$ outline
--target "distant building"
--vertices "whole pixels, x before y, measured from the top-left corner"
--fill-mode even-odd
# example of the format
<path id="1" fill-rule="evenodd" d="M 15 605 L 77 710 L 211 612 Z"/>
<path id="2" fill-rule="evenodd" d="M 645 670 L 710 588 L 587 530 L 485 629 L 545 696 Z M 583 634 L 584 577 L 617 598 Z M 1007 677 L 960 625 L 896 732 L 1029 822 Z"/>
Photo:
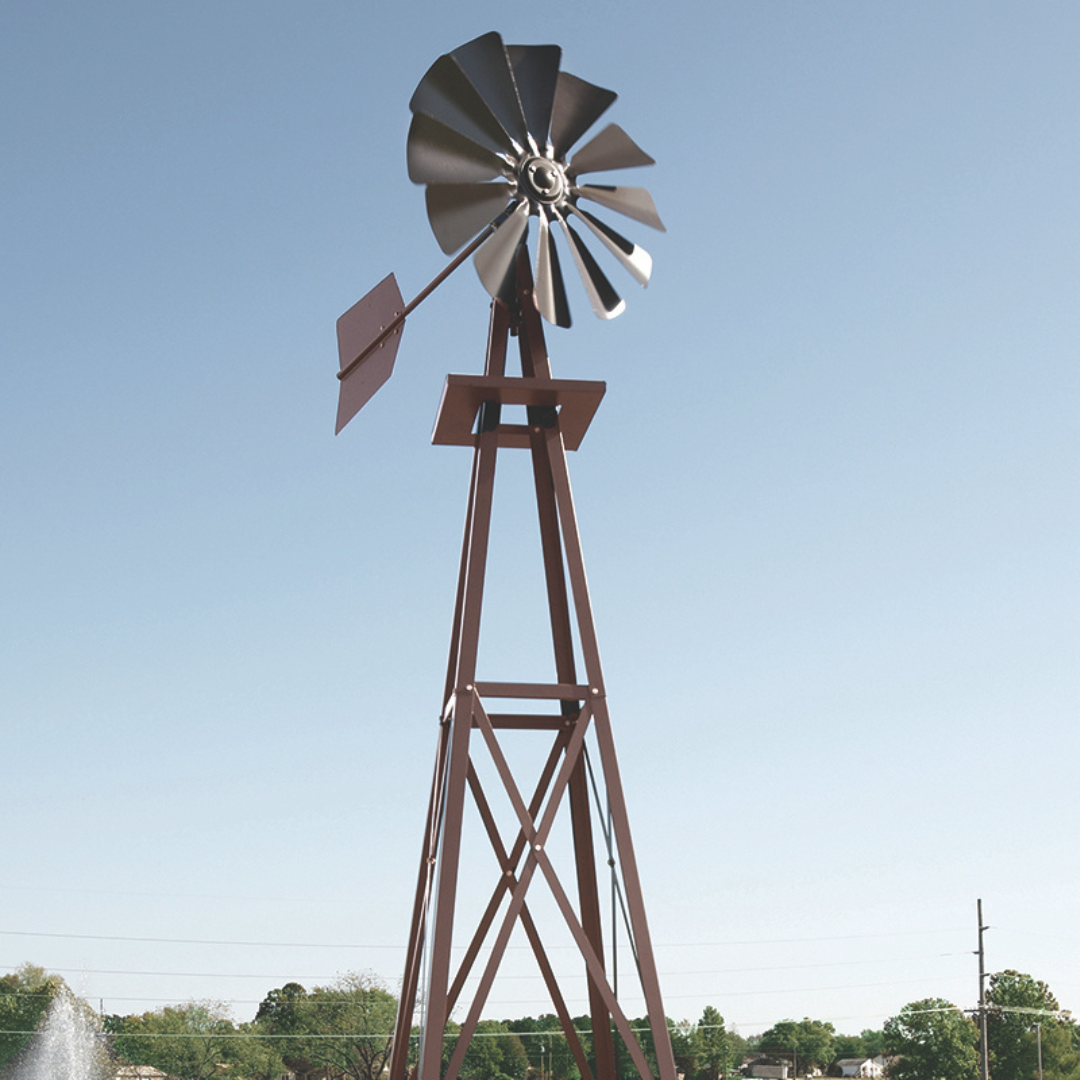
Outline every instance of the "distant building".
<path id="1" fill-rule="evenodd" d="M 836 1064 L 839 1077 L 880 1078 L 884 1076 L 883 1060 L 879 1058 L 861 1058 L 840 1059 Z"/>
<path id="2" fill-rule="evenodd" d="M 749 1065 L 747 1075 L 752 1078 L 759 1078 L 759 1080 L 788 1080 L 790 1067 L 788 1064 L 767 1064 L 760 1062 L 755 1062 Z"/>
<path id="3" fill-rule="evenodd" d="M 117 1068 L 113 1080 L 169 1080 L 167 1074 L 151 1066 L 143 1065 L 125 1065 Z"/>

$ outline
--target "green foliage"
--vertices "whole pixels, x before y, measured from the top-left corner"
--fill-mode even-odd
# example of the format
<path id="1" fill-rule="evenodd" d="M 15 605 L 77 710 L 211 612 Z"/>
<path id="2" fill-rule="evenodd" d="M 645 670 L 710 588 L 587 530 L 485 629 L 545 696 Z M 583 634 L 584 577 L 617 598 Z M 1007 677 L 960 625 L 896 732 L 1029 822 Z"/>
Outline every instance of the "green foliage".
<path id="1" fill-rule="evenodd" d="M 301 984 L 291 983 L 271 991 L 260 1005 L 256 1019 L 257 1030 L 269 1036 L 290 1071 L 302 1073 L 329 1068 L 352 1080 L 379 1080 L 389 1060 L 397 1008 L 397 1000 L 379 981 L 369 974 L 349 974 L 328 987 L 316 987 L 309 993 Z"/>
<path id="2" fill-rule="evenodd" d="M 797 1069 L 812 1066 L 823 1068 L 834 1060 L 835 1029 L 830 1022 L 805 1019 L 801 1021 L 781 1020 L 760 1036 L 757 1047 L 764 1053 L 774 1053 L 783 1056 L 794 1056 Z"/>
<path id="3" fill-rule="evenodd" d="M 191 1002 L 132 1016 L 110 1016 L 103 1018 L 103 1029 L 113 1036 L 111 1043 L 113 1052 L 132 1064 L 152 1066 L 182 1080 L 207 1080 L 211 1077 L 248 1076 L 245 1048 L 249 1041 L 235 1038 L 238 1033 L 223 1004 L 212 1002 Z"/>
<path id="4" fill-rule="evenodd" d="M 480 1021 L 465 1053 L 460 1075 L 463 1080 L 524 1080 L 529 1064 L 527 1054 L 520 1038 L 510 1030 L 506 1022 Z"/>
<path id="5" fill-rule="evenodd" d="M 987 1032 L 993 1080 L 1027 1080 L 1037 1074 L 1039 1042 L 1042 1049 L 1043 1074 L 1046 1080 L 1072 1080 L 1080 1074 L 1080 1054 L 1074 1044 L 1075 1026 L 1059 1012 L 1058 1002 L 1045 983 L 1012 969 L 991 976 L 987 997 L 990 1007 L 987 1017 Z"/>
<path id="6" fill-rule="evenodd" d="M 563 1031 L 558 1017 L 550 1013 L 535 1017 L 527 1017 L 506 1022 L 508 1030 L 516 1034 L 526 1053 L 528 1064 L 537 1077 L 546 1080 L 580 1080 L 581 1074 L 569 1041 Z M 592 1061 L 592 1041 L 590 1031 L 591 1022 L 588 1017 L 579 1017 L 572 1020 L 587 1059 Z"/>
<path id="7" fill-rule="evenodd" d="M 708 1005 L 694 1029 L 691 1043 L 693 1054 L 693 1072 L 686 1074 L 694 1080 L 716 1080 L 729 1074 L 735 1063 L 731 1035 L 726 1031 L 724 1019 L 714 1007 Z"/>
<path id="8" fill-rule="evenodd" d="M 889 1018 L 884 1027 L 885 1053 L 899 1056 L 889 1072 L 893 1080 L 976 1080 L 978 1072 L 977 1026 L 953 1004 L 943 999 L 930 998 L 907 1004 L 896 1017 Z"/>
<path id="9" fill-rule="evenodd" d="M 18 1054 L 30 1043 L 34 1032 L 42 1021 L 54 997 L 65 985 L 59 976 L 47 974 L 44 969 L 25 963 L 14 973 L 0 977 L 0 1068 Z"/>
<path id="10" fill-rule="evenodd" d="M 859 1035 L 836 1035 L 834 1041 L 834 1060 L 853 1058 L 872 1058 L 883 1054 L 883 1034 L 882 1030 L 864 1029 Z"/>

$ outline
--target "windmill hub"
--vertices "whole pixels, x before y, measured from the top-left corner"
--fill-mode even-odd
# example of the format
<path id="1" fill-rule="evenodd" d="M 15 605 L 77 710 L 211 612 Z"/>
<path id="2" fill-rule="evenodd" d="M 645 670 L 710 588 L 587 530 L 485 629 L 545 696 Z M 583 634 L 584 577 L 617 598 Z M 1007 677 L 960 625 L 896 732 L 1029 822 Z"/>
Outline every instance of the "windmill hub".
<path id="1" fill-rule="evenodd" d="M 566 194 L 568 185 L 562 169 L 558 164 L 546 158 L 537 156 L 528 159 L 521 170 L 520 175 L 523 186 L 530 197 L 542 203 L 549 205 L 559 202 Z"/>

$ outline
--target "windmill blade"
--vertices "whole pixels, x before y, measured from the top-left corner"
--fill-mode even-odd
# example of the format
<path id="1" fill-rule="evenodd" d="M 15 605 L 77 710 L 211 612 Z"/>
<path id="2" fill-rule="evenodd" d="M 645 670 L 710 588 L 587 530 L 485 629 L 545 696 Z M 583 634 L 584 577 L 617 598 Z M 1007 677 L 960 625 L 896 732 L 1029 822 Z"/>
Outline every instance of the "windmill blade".
<path id="1" fill-rule="evenodd" d="M 528 146 L 528 132 L 511 65 L 500 35 L 491 31 L 455 49 L 450 55 L 475 89 L 502 129 L 520 151 Z"/>
<path id="2" fill-rule="evenodd" d="M 567 152 L 618 97 L 614 92 L 598 87 L 566 72 L 559 73 L 552 114 L 550 139 L 555 157 L 559 159 L 565 159 Z"/>
<path id="3" fill-rule="evenodd" d="M 610 124 L 576 152 L 567 167 L 567 174 L 571 177 L 590 172 L 654 165 L 656 161 L 645 152 L 616 124 Z"/>
<path id="4" fill-rule="evenodd" d="M 483 284 L 491 296 L 509 300 L 513 295 L 515 254 L 528 226 L 530 207 L 528 201 L 523 200 L 510 215 L 482 245 L 474 257 L 474 264 Z"/>
<path id="5" fill-rule="evenodd" d="M 595 314 L 605 320 L 613 319 L 625 310 L 625 303 L 614 289 L 591 253 L 563 216 L 559 214 L 559 219 Z"/>
<path id="6" fill-rule="evenodd" d="M 532 46 L 510 45 L 505 47 L 511 65 L 528 131 L 534 143 L 533 150 L 542 153 L 546 147 L 552 114 L 561 58 L 561 49 L 557 46 Z"/>
<path id="7" fill-rule="evenodd" d="M 550 229 L 546 210 L 541 209 L 539 216 L 535 286 L 535 294 L 538 308 L 545 319 L 554 325 L 568 329 L 571 325 L 571 318 L 563 278 L 553 235 Z"/>
<path id="8" fill-rule="evenodd" d="M 341 380 L 335 433 L 339 433 L 389 378 L 392 373 L 403 327 L 403 321 L 367 356 L 363 356 L 397 317 L 404 313 L 405 305 L 395 277 L 392 273 L 339 318 L 337 322 L 340 368 L 343 373 L 352 368 Z"/>
<path id="9" fill-rule="evenodd" d="M 566 208 L 581 218 L 591 231 L 643 287 L 647 286 L 652 273 L 652 259 L 648 252 L 628 240 L 586 211 L 569 204 Z"/>
<path id="10" fill-rule="evenodd" d="M 665 233 L 666 229 L 659 217 L 652 199 L 644 188 L 636 187 L 591 185 L 578 185 L 575 190 L 576 195 L 597 203 Z"/>
<path id="11" fill-rule="evenodd" d="M 427 187 L 425 195 L 429 222 L 443 252 L 450 255 L 479 232 L 505 209 L 512 198 L 513 190 L 507 183 L 484 183 L 480 184 L 432 184 Z"/>
<path id="12" fill-rule="evenodd" d="M 472 142 L 495 154 L 514 154 L 514 144 L 484 100 L 451 55 L 443 55 L 433 64 L 419 84 L 410 101 L 410 109 L 415 114 L 423 114 L 445 125 Z"/>
<path id="13" fill-rule="evenodd" d="M 438 184 L 482 182 L 508 175 L 509 169 L 505 160 L 424 114 L 416 114 L 411 122 L 407 144 L 408 176 L 416 184 Z"/>

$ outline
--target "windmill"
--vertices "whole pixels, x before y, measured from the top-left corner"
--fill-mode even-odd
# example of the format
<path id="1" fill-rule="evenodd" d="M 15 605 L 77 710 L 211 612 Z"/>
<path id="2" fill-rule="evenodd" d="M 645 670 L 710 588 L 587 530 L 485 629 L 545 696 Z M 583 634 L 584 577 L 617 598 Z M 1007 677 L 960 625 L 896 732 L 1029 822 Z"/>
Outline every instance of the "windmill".
<path id="1" fill-rule="evenodd" d="M 607 320 L 625 307 L 584 238 L 592 239 L 643 286 L 650 280 L 651 257 L 593 213 L 596 206 L 663 230 L 652 200 L 643 188 L 586 183 L 585 175 L 654 163 L 618 125 L 610 124 L 575 150 L 578 143 L 614 102 L 617 95 L 560 70 L 559 47 L 507 45 L 490 32 L 438 58 L 413 93 L 407 157 L 410 179 L 424 186 L 429 223 L 450 264 L 407 305 L 392 273 L 338 320 L 340 390 L 337 428 L 339 432 L 391 375 L 405 318 L 470 255 L 492 302 L 483 375 L 447 375 L 432 437 L 434 444 L 472 447 L 473 462 L 437 749 L 390 1065 L 390 1080 L 406 1080 L 413 1023 L 420 1008 L 417 1080 L 456 1080 L 515 928 L 526 938 L 568 1048 L 583 1080 L 614 1080 L 620 1045 L 641 1080 L 676 1078 L 614 745 L 567 465 L 567 452 L 578 449 L 606 388 L 604 383 L 553 378 L 541 320 L 568 328 L 572 318 L 558 250 L 568 251 L 594 313 Z M 527 450 L 533 470 L 554 671 L 548 683 L 484 679 L 478 669 L 480 628 L 497 459 L 503 449 Z M 592 1029 L 579 1031 L 529 902 L 542 882 L 578 953 Z M 457 899 L 467 804 L 473 805 L 494 859 L 489 901 L 470 931 L 463 933 Z M 632 1029 L 618 997 L 616 936 L 625 932 L 649 1028 L 647 1038 Z M 524 788 L 503 747 L 511 732 L 525 732 L 542 744 L 538 775 Z M 612 904 L 606 945 L 598 879 L 598 862 L 610 866 Z M 548 852 L 557 842 L 557 820 L 569 834 L 568 875 Z M 447 1022 L 457 1007 L 466 1010 L 453 1050 L 445 1046 Z M 517 338 L 521 375 L 506 374 L 509 339 Z M 509 807 L 510 828 L 493 813 L 492 793 Z M 485 789 L 479 757 L 499 790 Z M 535 264 L 530 257 L 528 234 L 535 225 Z M 507 419 L 524 406 L 524 424 Z"/>

